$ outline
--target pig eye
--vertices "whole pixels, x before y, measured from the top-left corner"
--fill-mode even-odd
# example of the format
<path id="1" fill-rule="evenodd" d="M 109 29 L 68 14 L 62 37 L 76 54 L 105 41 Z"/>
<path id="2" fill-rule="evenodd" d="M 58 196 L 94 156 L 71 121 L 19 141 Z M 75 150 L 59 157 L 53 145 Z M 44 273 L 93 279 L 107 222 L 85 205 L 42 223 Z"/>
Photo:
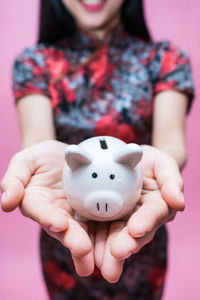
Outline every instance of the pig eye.
<path id="1" fill-rule="evenodd" d="M 113 180 L 115 177 L 114 173 L 113 175 L 112 173 L 110 176 L 110 180 L 111 178 Z"/>
<path id="2" fill-rule="evenodd" d="M 94 178 L 97 178 L 98 174 L 97 176 L 97 173 L 93 172 L 95 173 L 92 173 L 92 177 Z"/>

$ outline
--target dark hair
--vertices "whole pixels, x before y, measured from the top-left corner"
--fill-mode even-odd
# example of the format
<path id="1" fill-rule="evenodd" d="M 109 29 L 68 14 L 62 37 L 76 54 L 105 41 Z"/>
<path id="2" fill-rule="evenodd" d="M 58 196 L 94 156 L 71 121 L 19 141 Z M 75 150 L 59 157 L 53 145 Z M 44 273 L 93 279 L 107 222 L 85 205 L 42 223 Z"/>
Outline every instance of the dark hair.
<path id="1" fill-rule="evenodd" d="M 40 0 L 40 16 L 39 35 L 38 42 L 51 43 L 63 38 L 64 37 L 73 35 L 75 28 L 75 23 L 74 19 L 66 8 L 63 4 L 61 0 Z M 137 37 L 150 42 L 151 38 L 145 20 L 143 6 L 143 0 L 125 0 L 121 12 L 122 21 L 127 32 Z"/>

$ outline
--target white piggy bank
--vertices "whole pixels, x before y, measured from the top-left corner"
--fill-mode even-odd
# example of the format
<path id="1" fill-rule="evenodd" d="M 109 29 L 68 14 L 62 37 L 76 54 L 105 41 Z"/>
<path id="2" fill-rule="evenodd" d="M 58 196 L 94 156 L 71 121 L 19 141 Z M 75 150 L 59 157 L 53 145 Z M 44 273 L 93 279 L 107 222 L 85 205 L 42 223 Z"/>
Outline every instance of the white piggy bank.
<path id="1" fill-rule="evenodd" d="M 142 157 L 142 149 L 136 144 L 132 143 L 128 144 L 116 138 L 108 136 L 100 136 L 87 139 L 78 145 L 71 145 L 66 148 L 65 155 L 65 164 L 63 173 L 64 187 L 69 202 L 71 206 L 75 211 L 79 219 L 86 219 L 98 221 L 109 221 L 123 218 L 131 213 L 140 197 L 142 184 L 142 177 L 139 163 Z"/>

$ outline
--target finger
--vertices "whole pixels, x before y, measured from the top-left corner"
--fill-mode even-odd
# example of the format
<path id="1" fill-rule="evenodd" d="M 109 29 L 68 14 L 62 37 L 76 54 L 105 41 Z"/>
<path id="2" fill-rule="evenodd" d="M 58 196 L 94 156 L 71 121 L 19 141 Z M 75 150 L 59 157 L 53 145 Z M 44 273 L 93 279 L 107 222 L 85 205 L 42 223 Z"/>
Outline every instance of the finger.
<path id="1" fill-rule="evenodd" d="M 105 253 L 103 263 L 101 269 L 102 277 L 103 275 L 104 279 L 111 283 L 114 283 L 118 281 L 123 271 L 124 260 L 118 259 L 115 258 L 111 253 L 109 248 L 108 247 Z"/>
<path id="2" fill-rule="evenodd" d="M 24 186 L 20 180 L 17 178 L 13 177 L 8 180 L 10 181 L 4 180 L 2 181 L 1 185 L 1 189 L 3 193 L 2 196 L 2 202 L 1 204 L 3 211 L 8 212 L 9 212 L 15 209 L 21 202 L 23 198 L 24 192 Z"/>
<path id="3" fill-rule="evenodd" d="M 61 242 L 70 250 L 73 257 L 83 257 L 92 252 L 92 243 L 86 230 L 82 228 L 79 223 L 74 220 L 71 218 L 68 219 L 68 225 L 69 223 L 68 229 L 63 233 L 59 233 Z"/>
<path id="4" fill-rule="evenodd" d="M 64 246 L 68 248 L 71 252 L 72 257 L 76 271 L 79 276 L 87 276 L 91 275 L 94 271 L 94 256 L 92 251 L 91 250 L 88 254 L 88 250 L 86 244 L 87 242 L 85 238 L 85 241 L 83 236 L 80 243 L 83 243 L 79 245 L 80 250 L 77 247 L 71 240 L 71 234 L 72 236 L 74 230 L 69 226 L 68 231 L 63 233 L 57 233 L 52 231 L 47 228 L 43 227 L 43 228 L 47 233 L 49 235 L 61 242 Z M 76 256 L 72 254 L 75 253 L 79 255 L 80 256 Z M 80 237 L 78 233 L 77 235 L 78 239 Z"/>
<path id="5" fill-rule="evenodd" d="M 31 177 L 31 175 L 34 171 L 33 166 L 33 157 L 25 151 L 21 151 L 12 158 L 10 162 L 9 166 L 5 175 L 1 182 L 1 189 L 4 194 L 4 196 L 2 202 L 2 209 L 7 212 L 13 210 L 19 205 L 22 200 L 24 193 L 24 189 L 28 183 Z"/>
<path id="6" fill-rule="evenodd" d="M 134 238 L 129 235 L 127 225 L 115 238 L 112 243 L 110 251 L 111 251 L 111 253 L 116 259 L 123 260 L 129 257 L 131 254 L 139 252 L 142 247 L 153 239 L 155 232 L 155 230 L 153 230 L 145 235 L 145 236 L 138 238 Z"/>
<path id="7" fill-rule="evenodd" d="M 72 257 L 76 271 L 79 276 L 83 276 L 83 277 L 91 275 L 94 271 L 94 265 L 95 267 L 94 261 L 94 257 L 93 248 L 88 254 L 81 256 L 77 256 L 73 255 L 73 253 L 75 253 L 71 247 L 72 252 Z M 79 222 L 79 224 L 83 229 L 85 233 L 86 231 L 93 245 L 94 241 L 94 235 L 95 227 L 93 223 L 91 222 L 87 223 L 87 224 L 83 222 Z"/>
<path id="8" fill-rule="evenodd" d="M 79 257 L 73 256 L 72 257 L 76 271 L 76 272 L 79 276 L 83 276 L 83 277 L 91 275 L 94 271 L 94 256 L 92 252 L 89 252 L 87 255 Z"/>
<path id="9" fill-rule="evenodd" d="M 167 155 L 163 155 L 163 156 L 162 160 L 161 158 L 155 161 L 154 176 L 155 174 L 156 180 L 157 180 L 160 187 L 163 199 L 166 201 L 171 208 L 177 211 L 181 211 L 184 210 L 185 206 L 184 200 L 182 192 L 183 192 L 183 182 L 177 162 L 171 157 Z"/>
<path id="10" fill-rule="evenodd" d="M 96 228 L 95 245 L 95 262 L 98 268 L 101 269 L 104 254 L 105 244 L 106 246 L 106 241 L 108 236 L 109 224 L 104 222 L 100 223 L 98 223 Z"/>
<path id="11" fill-rule="evenodd" d="M 94 257 L 93 248 L 91 247 L 92 243 L 90 239 L 92 237 L 93 240 L 94 232 L 93 234 L 94 229 L 90 223 L 87 224 L 83 222 L 78 223 L 75 221 L 71 220 L 69 228 L 64 238 L 64 245 L 69 247 L 68 248 L 70 249 L 75 268 L 78 275 L 83 277 L 88 276 L 92 274 L 94 270 Z M 78 243 L 73 243 L 75 242 L 71 240 L 76 236 L 78 238 L 80 237 L 82 240 L 78 240 Z M 73 237 L 74 236 L 72 235 L 76 233 L 77 234 Z"/>
<path id="12" fill-rule="evenodd" d="M 43 227 L 44 230 L 51 236 L 61 242 L 64 246 L 70 250 L 72 257 L 79 258 L 83 258 L 91 253 L 92 253 L 92 244 L 88 235 L 86 231 L 75 221 L 70 217 L 68 219 L 68 227 L 65 231 L 56 233 L 57 232 L 52 231 L 48 228 Z"/>
<path id="13" fill-rule="evenodd" d="M 170 216 L 171 212 L 171 210 L 165 201 L 162 199 L 159 191 L 154 191 L 156 192 L 152 192 L 142 195 L 141 200 L 142 204 L 138 209 L 130 218 L 128 222 L 128 230 L 129 234 L 133 237 L 139 237 L 143 236 L 162 223 Z"/>
<path id="14" fill-rule="evenodd" d="M 163 183 L 161 187 L 161 193 L 163 198 L 168 204 L 171 208 L 177 211 L 183 211 L 185 208 L 185 203 L 183 193 L 183 181 L 176 181 L 170 178 Z"/>
<path id="15" fill-rule="evenodd" d="M 52 203 L 55 198 L 51 191 L 50 195 L 47 189 L 42 189 L 40 193 L 38 192 L 33 192 L 33 188 L 27 188 L 23 201 L 21 208 L 23 214 L 28 217 L 39 223 L 46 230 L 48 234 L 59 240 L 63 245 L 70 249 L 72 255 L 77 256 L 83 256 L 89 253 L 92 248 L 92 244 L 89 237 L 87 233 L 87 226 L 83 224 L 79 224 L 77 221 L 73 220 L 71 215 L 65 209 L 54 206 Z"/>
<path id="16" fill-rule="evenodd" d="M 110 230 L 106 244 L 101 270 L 102 275 L 108 282 L 113 283 L 118 281 L 120 277 L 123 270 L 123 268 L 124 260 L 121 260 L 117 259 L 111 254 L 110 249 L 112 243 L 117 234 L 121 231 L 124 226 L 124 222 L 115 222 L 111 224 L 110 229 Z"/>
<path id="17" fill-rule="evenodd" d="M 122 231 L 118 233 L 112 243 L 110 250 L 112 255 L 117 259 L 119 259 L 121 260 L 126 258 L 129 257 L 136 247 L 136 239 L 132 238 L 128 232 L 128 230 L 127 226 L 123 228 Z"/>

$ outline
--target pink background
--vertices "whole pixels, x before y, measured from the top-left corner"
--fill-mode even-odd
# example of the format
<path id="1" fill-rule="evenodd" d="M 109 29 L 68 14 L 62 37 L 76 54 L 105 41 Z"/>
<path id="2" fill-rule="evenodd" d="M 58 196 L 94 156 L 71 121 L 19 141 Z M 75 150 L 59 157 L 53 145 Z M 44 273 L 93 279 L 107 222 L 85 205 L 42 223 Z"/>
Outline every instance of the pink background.
<path id="1" fill-rule="evenodd" d="M 199 109 L 200 85 L 199 81 L 200 75 L 200 35 L 198 29 L 200 25 L 200 0 L 168 0 L 164 1 L 156 0 L 146 0 L 146 13 L 151 31 L 156 39 L 170 39 L 185 48 L 191 57 L 196 89 L 196 100 L 188 118 L 187 139 L 189 158 L 188 164 L 183 173 L 185 184 L 185 196 L 187 207 L 184 213 L 179 214 L 174 222 L 169 225 L 169 268 L 163 300 L 191 299 L 196 300 L 200 299 L 200 262 L 199 258 L 200 250 L 200 220 L 199 216 L 200 204 L 197 191 L 199 182 L 199 159 L 200 147 L 199 134 L 200 118 Z M 26 46 L 35 43 L 37 29 L 38 1 L 16 0 L 8 0 L 1 3 L 0 16 L 0 39 L 1 43 L 0 68 L 1 87 L 0 114 L 1 155 L 0 160 L 0 177 L 2 177 L 12 155 L 20 149 L 20 139 L 16 114 L 11 91 L 11 68 L 14 57 Z M 20 215 L 18 211 L 7 214 L 0 211 L 0 299 L 9 300 L 16 299 L 43 300 L 48 299 L 41 274 L 39 259 L 38 242 L 38 225 Z"/>

